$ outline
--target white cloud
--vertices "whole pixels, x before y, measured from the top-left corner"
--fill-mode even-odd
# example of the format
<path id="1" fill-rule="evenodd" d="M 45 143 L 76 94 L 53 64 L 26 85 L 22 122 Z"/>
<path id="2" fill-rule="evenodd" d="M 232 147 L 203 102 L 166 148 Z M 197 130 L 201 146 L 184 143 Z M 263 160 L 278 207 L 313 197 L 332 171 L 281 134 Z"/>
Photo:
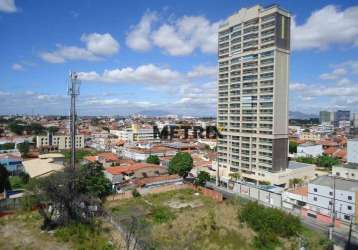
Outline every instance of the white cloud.
<path id="1" fill-rule="evenodd" d="M 14 63 L 12 66 L 12 69 L 16 71 L 23 71 L 24 69 L 23 65 L 22 65 L 18 63 Z"/>
<path id="2" fill-rule="evenodd" d="M 204 53 L 217 53 L 217 34 L 219 22 L 212 23 L 204 17 L 200 16 L 185 16 L 175 21 L 173 24 L 164 24 L 157 30 L 152 33 L 153 43 L 164 50 L 168 54 L 176 56 L 189 55 L 196 49 L 200 49 Z"/>
<path id="3" fill-rule="evenodd" d="M 152 47 L 149 35 L 150 35 L 151 31 L 152 24 L 156 19 L 157 21 L 157 14 L 154 12 L 147 11 L 142 17 L 139 23 L 133 27 L 132 27 L 130 32 L 127 34 L 126 41 L 127 46 L 137 51 L 146 51 L 150 49 Z"/>
<path id="4" fill-rule="evenodd" d="M 15 4 L 15 0 L 0 0 L 0 12 L 13 13 L 18 11 L 18 10 Z"/>
<path id="5" fill-rule="evenodd" d="M 332 71 L 334 72 L 329 73 L 325 73 L 320 75 L 320 79 L 325 80 L 336 80 L 344 76 L 348 73 L 346 69 L 342 68 L 337 68 Z"/>
<path id="6" fill-rule="evenodd" d="M 139 83 L 153 85 L 164 85 L 172 83 L 174 81 L 179 80 L 181 76 L 179 72 L 166 68 L 161 68 L 152 64 L 148 64 L 146 65 L 142 65 L 136 68 L 127 67 L 109 70 L 106 70 L 100 75 L 94 71 L 90 72 L 80 72 L 79 75 L 80 79 L 87 81 L 95 81 L 115 83 Z"/>
<path id="7" fill-rule="evenodd" d="M 110 56 L 116 54 L 119 50 L 119 44 L 109 33 L 101 34 L 96 33 L 92 33 L 90 34 L 84 34 L 81 36 L 81 40 L 86 43 L 87 47 L 87 50 L 98 56 Z"/>
<path id="8" fill-rule="evenodd" d="M 44 60 L 51 63 L 63 63 L 69 60 L 83 60 L 92 61 L 99 60 L 117 53 L 119 49 L 119 44 L 110 34 L 106 33 L 104 34 L 93 33 L 89 34 L 83 34 L 80 40 L 86 43 L 86 48 L 83 48 L 75 46 L 69 46 L 57 45 L 57 49 L 52 52 L 44 52 L 39 55 Z"/>
<path id="9" fill-rule="evenodd" d="M 127 46 L 138 51 L 145 51 L 150 49 L 154 45 L 160 48 L 167 54 L 175 56 L 180 56 L 192 54 L 197 49 L 204 53 L 217 53 L 217 35 L 218 27 L 220 22 L 211 22 L 203 16 L 184 16 L 175 20 L 168 18 L 168 22 L 163 22 L 158 28 L 152 28 L 154 21 L 159 19 L 157 13 L 147 11 L 143 16 L 138 24 L 131 28 L 126 40 Z"/>
<path id="10" fill-rule="evenodd" d="M 198 77 L 204 77 L 206 76 L 213 77 L 217 75 L 217 67 L 215 66 L 209 66 L 199 65 L 195 67 L 194 67 L 192 71 L 188 72 L 187 76 L 191 78 Z"/>
<path id="11" fill-rule="evenodd" d="M 301 25 L 296 24 L 295 19 L 293 19 L 291 28 L 292 32 L 292 47 L 297 50 L 318 48 L 319 49 L 325 49 L 334 44 L 349 44 L 353 45 L 358 39 L 358 6 L 349 7 L 343 11 L 332 5 L 328 5 L 321 9 L 312 13 L 305 23 Z"/>

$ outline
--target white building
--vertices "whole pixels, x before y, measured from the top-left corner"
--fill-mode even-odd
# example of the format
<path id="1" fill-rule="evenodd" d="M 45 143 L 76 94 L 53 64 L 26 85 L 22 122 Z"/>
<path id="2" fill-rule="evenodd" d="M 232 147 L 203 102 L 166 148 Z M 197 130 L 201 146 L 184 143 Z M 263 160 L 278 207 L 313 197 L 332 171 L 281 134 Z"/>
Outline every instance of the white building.
<path id="1" fill-rule="evenodd" d="M 358 139 L 356 138 L 354 139 L 348 140 L 347 145 L 347 162 L 352 163 L 357 163 L 358 165 Z"/>
<path id="2" fill-rule="evenodd" d="M 288 90 L 290 43 L 290 14 L 276 5 L 265 8 L 258 5 L 248 9 L 244 8 L 230 17 L 219 27 L 218 62 L 219 66 L 218 79 L 218 95 L 217 124 L 223 135 L 218 141 L 218 159 L 219 177 L 229 178 L 230 173 L 240 171 L 248 180 L 255 181 L 260 179 L 259 173 L 268 174 L 284 172 L 288 166 Z"/>
<path id="3" fill-rule="evenodd" d="M 332 169 L 332 175 L 336 175 L 335 176 L 347 179 L 358 180 L 358 164 L 350 163 L 348 163 L 343 165 L 337 166 L 333 166 Z"/>
<path id="4" fill-rule="evenodd" d="M 336 215 L 336 218 L 344 221 L 349 222 L 353 219 L 353 222 L 357 223 L 357 212 L 356 207 L 358 195 L 357 196 L 358 188 L 358 182 L 356 181 L 338 178 L 334 178 L 331 176 L 321 176 L 309 183 L 308 188 L 308 205 L 310 206 L 310 210 L 314 213 L 317 213 L 328 216 L 332 216 L 334 211 Z M 335 191 L 333 188 L 335 181 Z"/>
<path id="5" fill-rule="evenodd" d="M 71 147 L 71 140 L 70 136 L 64 135 L 56 135 L 48 134 L 45 136 L 37 136 L 36 139 L 36 146 L 39 148 L 50 147 L 54 147 L 58 149 L 59 150 L 70 149 Z M 76 148 L 84 148 L 85 144 L 84 139 L 85 141 L 84 135 L 76 135 Z"/>
<path id="6" fill-rule="evenodd" d="M 308 156 L 316 157 L 321 156 L 323 153 L 324 152 L 323 147 L 321 144 L 317 144 L 305 143 L 306 144 L 301 144 L 297 146 L 297 157 L 310 157 Z"/>

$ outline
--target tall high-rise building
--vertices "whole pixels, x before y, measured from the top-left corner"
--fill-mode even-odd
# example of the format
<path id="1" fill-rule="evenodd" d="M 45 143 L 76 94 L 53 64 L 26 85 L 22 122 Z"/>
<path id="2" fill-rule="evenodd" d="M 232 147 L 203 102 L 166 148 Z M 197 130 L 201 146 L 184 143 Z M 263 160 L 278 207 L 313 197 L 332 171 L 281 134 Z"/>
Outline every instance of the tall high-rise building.
<path id="1" fill-rule="evenodd" d="M 358 113 L 354 113 L 353 116 L 353 124 L 354 128 L 358 128 Z"/>
<path id="2" fill-rule="evenodd" d="M 230 174 L 234 172 L 240 172 L 241 176 L 249 181 L 256 181 L 261 180 L 263 175 L 285 171 L 288 166 L 288 91 L 290 44 L 290 14 L 276 5 L 264 8 L 258 5 L 248 9 L 244 8 L 228 18 L 226 22 L 219 27 L 218 56 L 219 69 L 218 84 L 218 103 L 217 112 L 218 126 L 224 137 L 218 140 L 218 177 L 230 178 Z"/>
<path id="3" fill-rule="evenodd" d="M 320 111 L 319 116 L 320 122 L 321 124 L 326 123 L 330 123 L 331 121 L 331 112 L 327 111 Z"/>
<path id="4" fill-rule="evenodd" d="M 348 110 L 337 110 L 335 114 L 335 120 L 339 122 L 340 121 L 350 121 L 350 111 Z"/>

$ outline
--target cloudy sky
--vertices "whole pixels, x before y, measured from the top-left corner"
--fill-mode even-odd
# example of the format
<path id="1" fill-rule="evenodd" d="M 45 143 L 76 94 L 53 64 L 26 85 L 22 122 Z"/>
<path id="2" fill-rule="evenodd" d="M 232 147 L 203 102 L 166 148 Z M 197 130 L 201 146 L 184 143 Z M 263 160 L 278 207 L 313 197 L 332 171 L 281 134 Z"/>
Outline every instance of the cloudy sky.
<path id="1" fill-rule="evenodd" d="M 272 1 L 217 0 L 175 1 L 168 0 L 144 1 L 54 0 L 0 0 L 0 114 L 19 113 L 68 114 L 68 97 L 66 96 L 69 70 L 78 71 L 82 79 L 81 93 L 79 100 L 79 113 L 83 115 L 111 114 L 122 115 L 151 110 L 190 115 L 215 115 L 216 106 L 217 28 L 227 17 L 242 8 L 251 6 L 257 3 L 267 7 Z M 281 6 L 293 14 L 290 82 L 290 110 L 316 114 L 320 109 L 348 109 L 358 112 L 358 6 L 355 1 L 282 1 Z"/>

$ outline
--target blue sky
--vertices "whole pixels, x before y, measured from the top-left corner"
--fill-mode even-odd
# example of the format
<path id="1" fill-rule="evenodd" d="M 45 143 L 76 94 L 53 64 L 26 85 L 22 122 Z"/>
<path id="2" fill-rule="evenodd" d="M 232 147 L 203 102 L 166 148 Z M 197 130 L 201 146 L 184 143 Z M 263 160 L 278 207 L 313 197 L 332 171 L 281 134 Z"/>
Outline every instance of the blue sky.
<path id="1" fill-rule="evenodd" d="M 0 0 L 0 114 L 19 113 L 68 114 L 68 103 L 66 95 L 68 72 L 72 70 L 79 72 L 82 78 L 81 95 L 79 99 L 79 113 L 83 115 L 121 115 L 134 113 L 146 110 L 158 110 L 170 113 L 193 115 L 216 115 L 216 32 L 218 25 L 230 15 L 242 8 L 256 4 L 269 5 L 273 1 L 234 1 L 230 0 L 212 1 L 107 1 L 84 0 L 80 1 L 15 0 Z M 292 45 L 290 79 L 290 110 L 316 114 L 321 109 L 348 109 L 358 112 L 358 5 L 351 1 L 277 1 L 281 6 L 291 12 L 293 17 L 292 32 Z"/>

